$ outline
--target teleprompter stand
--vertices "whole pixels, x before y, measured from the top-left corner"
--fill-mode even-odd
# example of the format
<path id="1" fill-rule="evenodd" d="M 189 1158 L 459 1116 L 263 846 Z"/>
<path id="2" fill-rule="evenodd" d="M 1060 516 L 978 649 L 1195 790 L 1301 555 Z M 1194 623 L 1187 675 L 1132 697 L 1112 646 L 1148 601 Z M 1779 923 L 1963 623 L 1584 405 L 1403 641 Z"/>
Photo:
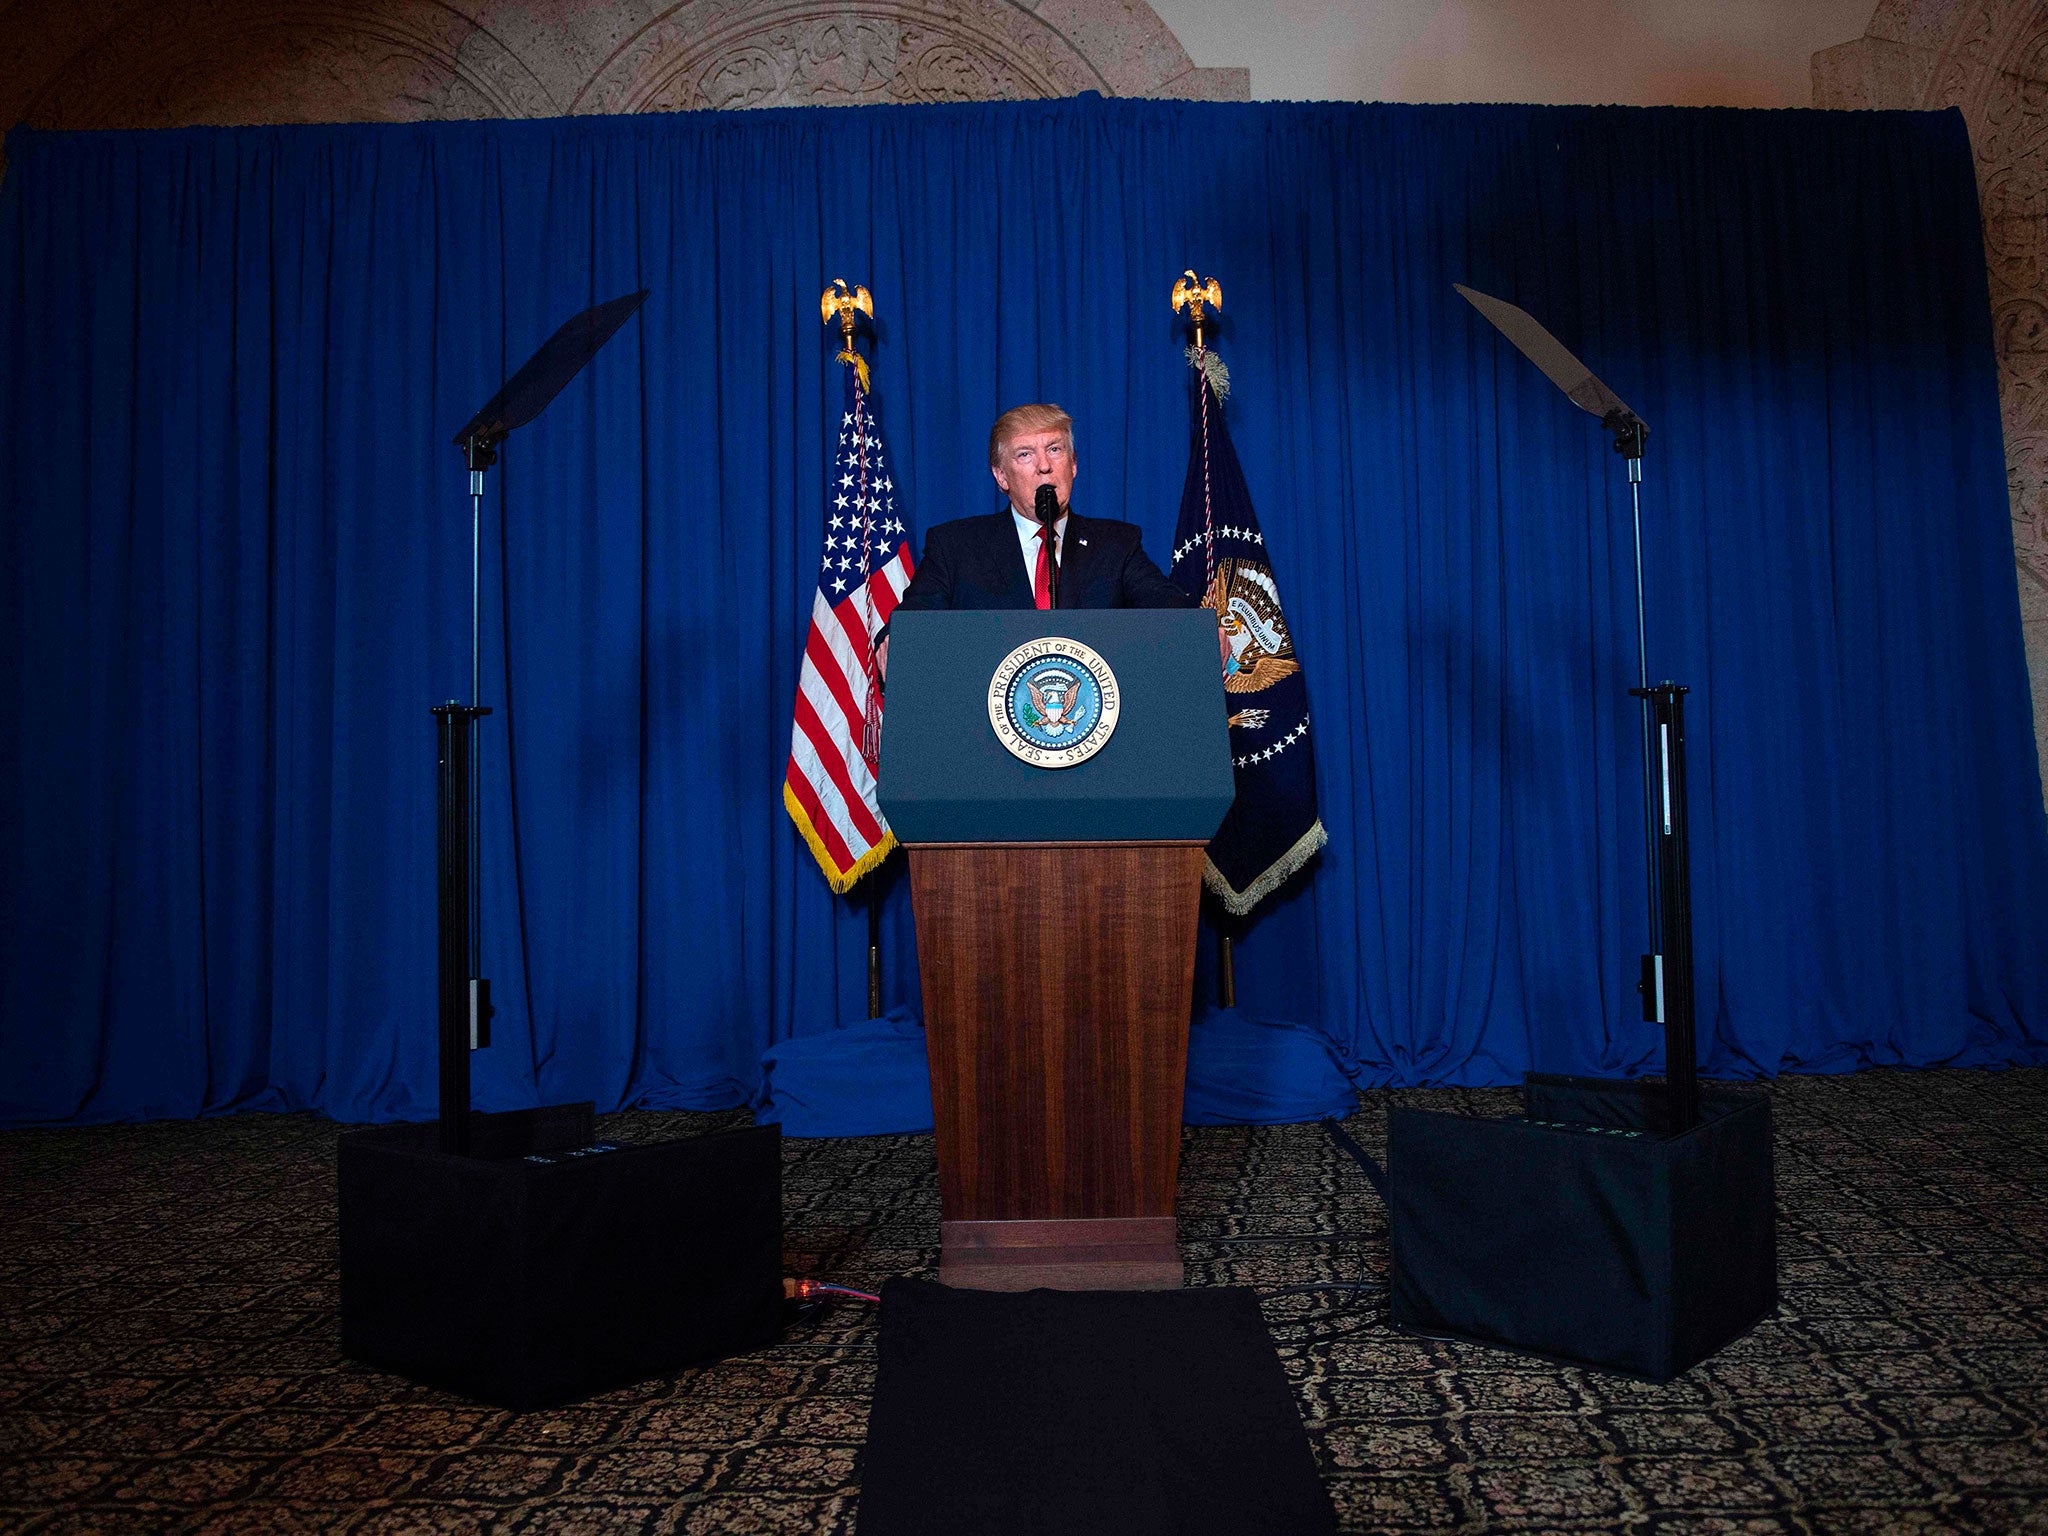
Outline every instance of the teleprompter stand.
<path id="1" fill-rule="evenodd" d="M 1627 465 L 1634 533 L 1640 715 L 1649 951 L 1639 977 L 1645 1019 L 1664 1027 L 1666 1070 L 1663 1084 L 1528 1075 L 1522 1118 L 1486 1120 L 1406 1109 L 1391 1114 L 1383 1189 L 1390 1211 L 1390 1310 L 1395 1324 L 1662 1380 L 1677 1375 L 1754 1326 L 1777 1305 L 1770 1102 L 1763 1093 L 1700 1089 L 1697 1074 L 1686 805 L 1684 685 L 1648 682 L 1640 494 L 1647 425 L 1529 314 L 1510 304 L 1461 286 L 1457 290 L 1581 408 L 1600 418 Z"/>
<path id="2" fill-rule="evenodd" d="M 479 773 L 475 725 L 491 711 L 481 705 L 480 589 L 482 508 L 486 471 L 497 462 L 499 444 L 513 431 L 536 418 L 646 300 L 647 289 L 593 307 L 565 322 L 456 435 L 454 442 L 463 455 L 472 514 L 470 697 L 467 705 L 453 701 L 433 707 L 437 735 L 439 1030 L 439 1147 L 458 1156 L 469 1151 L 470 1079 L 468 1053 L 489 1046 L 489 981 L 481 976 L 480 871 L 478 827 Z"/>
<path id="3" fill-rule="evenodd" d="M 492 1114 L 471 1112 L 470 1052 L 489 1046 L 490 986 L 481 973 L 477 723 L 482 720 L 479 610 L 483 481 L 505 435 L 536 417 L 645 300 L 644 290 L 593 308 L 565 324 L 456 437 L 469 478 L 472 524 L 470 701 L 434 705 L 437 757 L 438 1123 L 383 1126 L 342 1137 L 338 1154 L 342 1352 L 348 1357 L 486 1402 L 520 1410 L 560 1402 L 773 1341 L 780 1334 L 780 1131 L 772 1126 L 686 1140 L 627 1146 L 595 1141 L 594 1105 L 587 1102 Z"/>
<path id="4" fill-rule="evenodd" d="M 1525 310 L 1461 285 L 1453 285 L 1478 311 L 1558 386 L 1575 405 L 1600 419 L 1626 464 L 1631 503 L 1639 683 L 1629 693 L 1640 701 L 1648 936 L 1655 948 L 1643 956 L 1638 983 L 1646 1019 L 1665 1029 L 1666 1095 L 1672 1129 L 1687 1130 L 1699 1121 L 1685 793 L 1683 699 L 1689 689 L 1670 680 L 1652 687 L 1648 679 L 1641 502 L 1644 454 L 1650 430 L 1645 422 Z"/>

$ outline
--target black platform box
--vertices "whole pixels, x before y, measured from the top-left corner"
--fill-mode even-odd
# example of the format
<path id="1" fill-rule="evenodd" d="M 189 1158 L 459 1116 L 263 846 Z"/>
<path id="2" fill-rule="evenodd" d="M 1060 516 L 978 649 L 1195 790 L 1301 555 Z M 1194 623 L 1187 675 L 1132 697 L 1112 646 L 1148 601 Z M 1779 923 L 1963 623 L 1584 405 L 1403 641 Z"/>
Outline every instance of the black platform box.
<path id="1" fill-rule="evenodd" d="M 434 1124 L 393 1125 L 352 1133 L 339 1140 L 342 1354 L 470 1398 L 518 1410 L 554 1404 L 776 1341 L 781 1318 L 780 1133 L 775 1125 L 573 1156 L 595 1138 L 591 1104 L 472 1117 L 472 1156 L 441 1154 Z"/>
<path id="2" fill-rule="evenodd" d="M 1776 1308 L 1777 1296 L 1771 1112 L 1767 1093 L 1702 1087 L 1701 1123 L 1682 1134 L 1668 1134 L 1662 1084 L 1529 1075 L 1525 1083 L 1525 1118 L 1487 1119 L 1399 1109 L 1389 1119 L 1390 1309 L 1395 1324 L 1424 1333 L 1455 1336 L 1664 1382 L 1746 1332 Z"/>

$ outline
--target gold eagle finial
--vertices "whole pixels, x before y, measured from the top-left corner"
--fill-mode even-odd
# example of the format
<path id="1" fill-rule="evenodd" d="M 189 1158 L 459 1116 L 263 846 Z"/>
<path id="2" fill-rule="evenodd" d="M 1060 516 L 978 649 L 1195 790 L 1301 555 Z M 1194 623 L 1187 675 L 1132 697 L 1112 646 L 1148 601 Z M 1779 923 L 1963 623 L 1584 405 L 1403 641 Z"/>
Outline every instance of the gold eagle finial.
<path id="1" fill-rule="evenodd" d="M 1201 348 L 1204 319 L 1204 306 L 1220 311 L 1222 303 L 1220 284 L 1212 277 L 1203 282 L 1190 267 L 1174 284 L 1171 295 L 1172 308 L 1177 313 L 1186 308 L 1194 326 L 1196 347 Z"/>
<path id="2" fill-rule="evenodd" d="M 868 363 L 853 349 L 857 312 L 873 318 L 873 303 L 869 291 L 861 285 L 849 286 L 843 278 L 835 278 L 830 286 L 821 294 L 821 318 L 828 325 L 836 318 L 842 335 L 842 348 L 835 359 L 854 367 L 861 387 L 864 391 L 869 385 Z"/>

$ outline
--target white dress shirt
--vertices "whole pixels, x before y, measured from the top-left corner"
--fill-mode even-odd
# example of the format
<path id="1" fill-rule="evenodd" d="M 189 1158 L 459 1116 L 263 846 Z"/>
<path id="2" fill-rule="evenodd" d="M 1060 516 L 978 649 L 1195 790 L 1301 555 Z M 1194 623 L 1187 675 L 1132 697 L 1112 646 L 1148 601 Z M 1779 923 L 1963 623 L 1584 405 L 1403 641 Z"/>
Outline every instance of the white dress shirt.
<path id="1" fill-rule="evenodd" d="M 1017 511 L 1013 505 L 1011 509 L 1027 574 L 1027 583 L 1035 589 L 1036 567 L 1040 525 L 1036 520 Z M 1068 522 L 1068 512 L 1062 511 L 1054 526 L 1052 559 L 1055 566 L 1060 565 L 1065 530 Z"/>

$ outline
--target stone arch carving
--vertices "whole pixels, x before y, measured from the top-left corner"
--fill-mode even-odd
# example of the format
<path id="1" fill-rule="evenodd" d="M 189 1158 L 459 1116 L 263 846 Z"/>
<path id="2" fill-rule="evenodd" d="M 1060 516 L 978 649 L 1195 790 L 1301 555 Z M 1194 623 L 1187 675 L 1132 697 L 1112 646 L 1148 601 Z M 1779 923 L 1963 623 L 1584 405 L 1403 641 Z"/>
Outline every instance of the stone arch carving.
<path id="1" fill-rule="evenodd" d="M 336 0 L 287 0 L 275 5 L 242 5 L 229 0 L 182 0 L 176 4 L 134 7 L 130 17 L 65 62 L 37 91 L 22 116 L 31 123 L 58 128 L 324 121 L 406 120 L 422 117 L 512 117 L 542 115 L 558 110 L 540 79 L 486 29 L 440 0 L 409 0 L 355 7 Z"/>
<path id="2" fill-rule="evenodd" d="M 1066 39 L 1008 0 L 982 5 L 877 0 L 826 9 L 805 1 L 732 5 L 716 0 L 683 0 L 628 39 L 600 65 L 569 107 L 570 111 L 619 112 L 805 104 L 1019 99 L 1073 94 L 1088 88 L 1113 95 L 1108 81 Z"/>
<path id="3" fill-rule="evenodd" d="M 0 65 L 0 121 L 70 129 L 309 121 L 387 121 L 869 102 L 1013 99 L 1097 92 L 1242 100 L 1250 93 L 1243 69 L 1198 69 L 1144 0 L 679 0 L 481 0 L 462 10 L 455 0 L 130 0 L 89 9 L 58 0 L 17 0 L 7 16 L 13 55 Z"/>

